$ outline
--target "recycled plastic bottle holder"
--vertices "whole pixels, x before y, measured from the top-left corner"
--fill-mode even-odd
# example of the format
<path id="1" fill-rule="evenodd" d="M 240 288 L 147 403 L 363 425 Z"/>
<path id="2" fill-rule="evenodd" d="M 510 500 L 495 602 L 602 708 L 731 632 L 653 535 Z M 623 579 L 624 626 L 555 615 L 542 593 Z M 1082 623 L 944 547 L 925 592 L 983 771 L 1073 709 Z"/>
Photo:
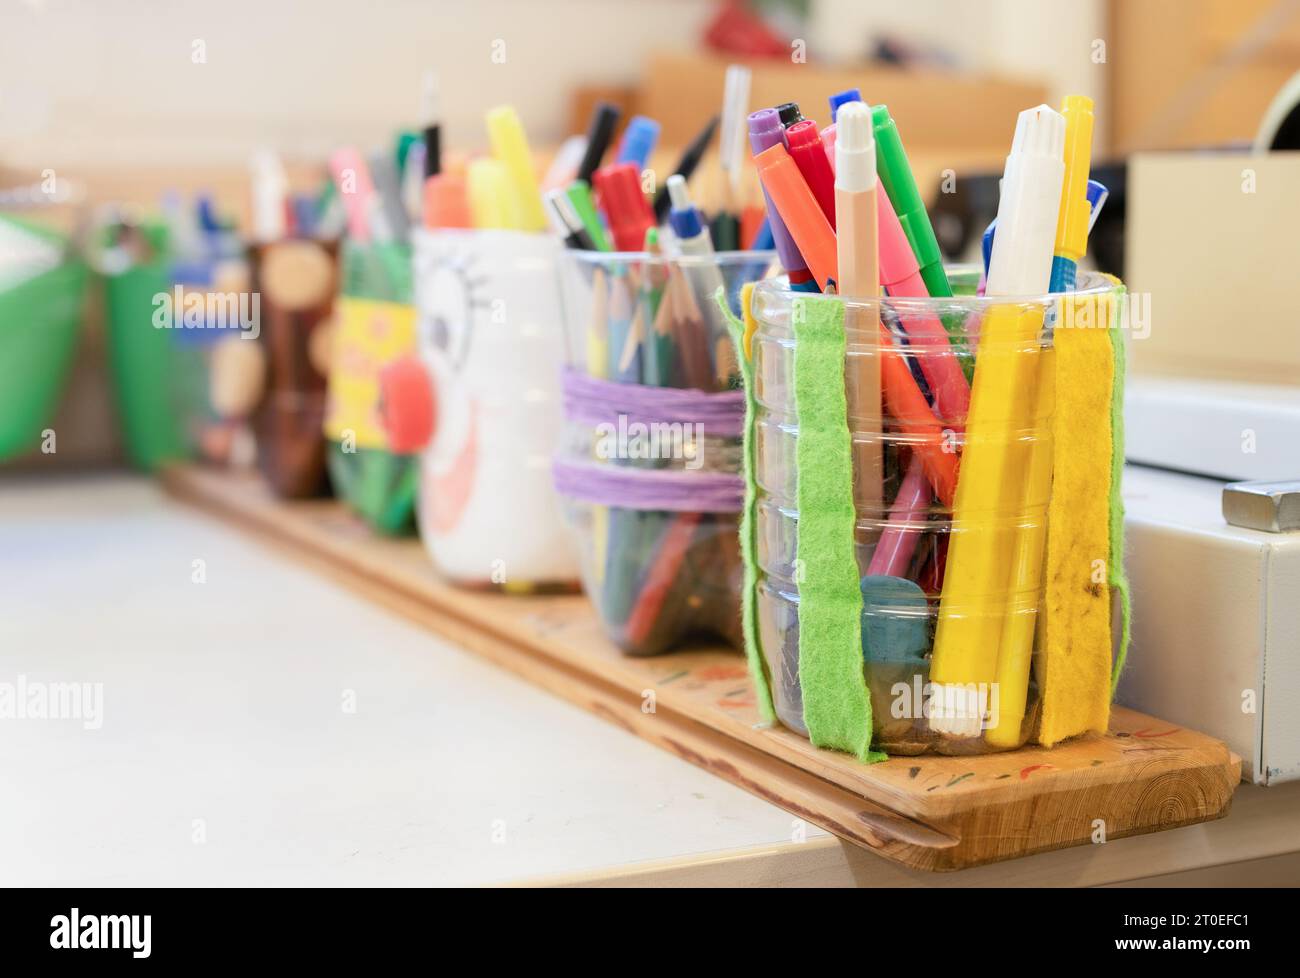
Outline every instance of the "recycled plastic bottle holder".
<path id="1" fill-rule="evenodd" d="M 645 253 L 569 252 L 563 258 L 562 275 L 568 359 L 565 380 L 566 435 L 556 457 L 555 476 L 578 547 L 583 583 L 610 638 L 629 655 L 657 655 L 693 637 L 711 635 L 741 649 L 740 597 L 743 575 L 737 532 L 743 489 L 740 473 L 744 402 L 732 343 L 713 296 L 718 281 L 725 285 L 732 311 L 739 311 L 739 287 L 764 276 L 775 256 L 768 252 L 728 252 L 709 258 L 667 259 Z"/>
<path id="2" fill-rule="evenodd" d="M 328 446 L 327 465 L 334 493 L 376 530 L 388 534 L 409 533 L 413 527 L 418 475 L 418 457 L 390 450 L 380 415 L 379 375 L 385 365 L 415 351 L 415 330 L 410 247 L 402 243 L 361 243 L 345 239 L 341 253 L 341 289 L 335 308 L 335 325 L 324 427 Z"/>
<path id="3" fill-rule="evenodd" d="M 995 750 L 980 732 L 967 737 L 938 732 L 926 715 L 932 654 L 939 617 L 941 567 L 957 534 L 1044 533 L 1051 489 L 992 513 L 972 513 L 967 525 L 954 524 L 952 507 L 939 502 L 918 466 L 909 485 L 923 487 L 918 504 L 890 513 L 913 463 L 916 440 L 889 417 L 877 425 L 853 412 L 858 365 L 880 353 L 880 333 L 850 326 L 846 331 L 846 373 L 854 476 L 855 554 L 863 585 L 862 625 L 864 668 L 873 714 L 873 746 L 892 755 L 985 753 Z M 758 325 L 751 349 L 756 406 L 754 424 L 756 594 L 757 631 L 777 717 L 787 727 L 807 736 L 799 674 L 799 580 L 796 457 L 799 428 L 794 389 L 794 334 L 791 327 L 792 302 L 798 295 L 772 280 L 755 288 L 752 310 Z M 900 322 L 936 316 L 961 343 L 964 365 L 969 373 L 983 317 L 994 304 L 1045 315 L 1038 339 L 1000 352 L 1024 356 L 1053 349 L 1052 310 L 1059 297 L 985 298 L 974 295 L 979 272 L 957 268 L 950 272 L 954 298 L 845 300 L 845 318 L 874 325 L 879 317 L 924 392 L 928 357 L 954 357 L 953 347 L 909 347 Z M 1027 449 L 1039 442 L 1050 452 L 1053 402 L 1035 408 L 1031 425 L 1004 433 Z M 1014 747 L 1022 746 L 1033 733 L 1040 703 L 1034 673 L 1040 651 L 1035 639 L 1024 717 Z M 1002 590 L 990 605 L 1022 615 L 1037 615 L 1040 595 L 1037 588 L 1025 591 Z M 875 500 L 862 475 L 876 451 L 880 451 L 882 492 Z M 1100 275 L 1081 274 L 1078 295 L 1105 295 L 1112 287 Z M 957 446 L 963 443 L 961 418 L 939 417 Z M 943 613 L 966 617 L 984 613 L 978 608 L 948 605 Z"/>
<path id="4" fill-rule="evenodd" d="M 559 370 L 564 358 L 556 261 L 562 246 L 550 235 L 502 230 L 458 230 L 416 231 L 414 247 L 418 356 L 431 382 L 434 419 L 430 441 L 420 454 L 419 525 L 421 539 L 436 567 L 453 581 L 467 586 L 499 586 L 506 590 L 572 587 L 578 576 L 577 560 L 551 479 L 550 452 L 561 438 L 562 418 Z"/>

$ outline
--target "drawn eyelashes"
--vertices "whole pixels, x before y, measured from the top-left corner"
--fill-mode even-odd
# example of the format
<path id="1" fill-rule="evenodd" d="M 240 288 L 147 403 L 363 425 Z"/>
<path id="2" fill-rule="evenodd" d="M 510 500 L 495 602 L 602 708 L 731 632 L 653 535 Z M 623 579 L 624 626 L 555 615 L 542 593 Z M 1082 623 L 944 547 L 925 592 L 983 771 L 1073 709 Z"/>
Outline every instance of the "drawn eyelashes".
<path id="1" fill-rule="evenodd" d="M 459 370 L 468 358 L 475 323 L 492 308 L 487 295 L 488 277 L 476 271 L 477 256 L 458 253 L 439 257 L 429 279 L 425 326 L 431 344 L 445 354 L 453 368 Z"/>

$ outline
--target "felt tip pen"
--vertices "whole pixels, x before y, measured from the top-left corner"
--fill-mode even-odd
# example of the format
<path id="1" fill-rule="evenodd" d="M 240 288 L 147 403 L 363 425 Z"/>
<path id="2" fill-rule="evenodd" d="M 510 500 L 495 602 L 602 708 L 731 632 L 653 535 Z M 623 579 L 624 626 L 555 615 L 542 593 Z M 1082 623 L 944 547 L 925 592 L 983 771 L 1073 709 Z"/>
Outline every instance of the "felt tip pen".
<path id="1" fill-rule="evenodd" d="M 466 181 L 460 174 L 448 172 L 433 175 L 425 181 L 423 214 L 425 226 L 429 228 L 467 228 L 474 227 L 468 201 Z"/>
<path id="2" fill-rule="evenodd" d="M 685 180 L 679 174 L 668 177 L 667 188 L 671 202 L 669 221 L 682 254 L 699 260 L 682 263 L 683 270 L 691 282 L 698 302 L 707 322 L 714 324 L 718 318 L 714 313 L 716 293 L 725 283 L 717 264 L 712 258 L 714 251 L 708 227 L 690 197 Z"/>
<path id="3" fill-rule="evenodd" d="M 616 249 L 625 252 L 638 251 L 643 247 L 646 230 L 656 224 L 653 212 L 647 203 L 642 189 L 640 169 L 633 163 L 614 163 L 597 170 L 594 176 L 595 187 L 601 207 L 606 216 Z"/>
<path id="4" fill-rule="evenodd" d="M 763 194 L 774 243 L 783 268 L 789 274 L 792 287 L 810 281 L 811 277 L 806 275 L 807 265 L 765 187 Z M 752 152 L 756 155 L 774 146 L 783 144 L 784 132 L 776 109 L 766 108 L 753 113 L 748 117 L 749 139 Z"/>
<path id="5" fill-rule="evenodd" d="M 353 147 L 344 147 L 332 154 L 329 161 L 330 169 L 345 210 L 349 236 L 355 241 L 366 244 L 370 239 L 370 215 L 374 193 L 369 167 L 358 150 Z"/>
<path id="6" fill-rule="evenodd" d="M 659 138 L 660 126 L 658 122 L 645 116 L 634 116 L 627 125 L 617 153 L 616 162 L 623 163 L 634 163 L 640 171 L 645 168 Z"/>
<path id="7" fill-rule="evenodd" d="M 859 102 L 845 114 L 844 138 L 837 143 L 836 153 L 838 158 L 832 191 L 833 209 L 843 223 L 838 225 L 838 264 L 837 283 L 840 294 L 872 300 L 877 298 L 878 286 L 877 180 L 869 110 Z M 811 139 L 806 141 L 813 151 L 812 155 L 820 155 L 826 171 L 830 170 L 814 126 L 810 127 Z M 791 128 L 796 130 L 811 120 L 806 120 Z"/>
<path id="8" fill-rule="evenodd" d="M 545 229 L 547 224 L 543 209 L 533 160 L 522 124 L 514 108 L 510 106 L 500 106 L 487 113 L 487 127 L 493 155 L 503 163 L 507 170 L 509 191 L 517 199 L 514 207 L 520 217 L 519 229 L 527 231 L 540 231 Z"/>
<path id="9" fill-rule="evenodd" d="M 1078 263 L 1086 252 L 1090 210 L 1088 189 L 1094 116 L 1092 100 L 1086 96 L 1070 95 L 1063 99 L 1062 114 L 1065 119 L 1064 176 L 1057 222 L 1055 245 L 1049 290 L 1054 293 L 1074 290 Z"/>
<path id="10" fill-rule="evenodd" d="M 578 250 L 594 250 L 594 245 L 587 233 L 582 221 L 565 192 L 554 189 L 546 194 L 545 199 L 548 218 L 555 233 L 564 240 L 566 247 Z"/>
<path id="11" fill-rule="evenodd" d="M 719 124 L 719 118 L 716 114 L 706 124 L 684 151 L 673 171 L 689 181 L 707 151 Z M 670 204 L 665 184 L 659 188 L 654 198 L 653 211 L 656 223 L 661 223 L 667 216 Z"/>
<path id="12" fill-rule="evenodd" d="M 836 165 L 835 150 L 837 139 L 837 125 L 833 123 L 821 130 L 820 137 L 833 173 Z"/>
<path id="13" fill-rule="evenodd" d="M 566 188 L 575 178 L 587 145 L 586 136 L 574 135 L 569 137 L 561 144 L 543 178 L 541 188 L 544 193 L 553 190 Z"/>
<path id="14" fill-rule="evenodd" d="M 837 285 L 840 294 L 871 301 L 869 310 L 853 304 L 845 306 L 845 328 L 856 334 L 878 324 L 877 207 L 877 177 L 870 111 L 863 103 L 852 103 L 841 113 L 842 139 L 838 141 L 833 193 L 838 245 Z M 849 386 L 854 430 L 881 431 L 881 411 L 882 379 L 878 352 L 868 349 L 849 359 L 855 383 Z M 870 441 L 862 447 L 858 483 L 869 512 L 879 512 L 883 507 L 883 456 L 880 441 Z M 820 157 L 827 174 L 831 168 L 814 124 L 808 142 L 811 155 Z M 795 130 L 807 124 L 802 122 L 787 131 L 794 149 Z M 874 344 L 876 329 L 865 330 L 869 347 Z"/>
<path id="15" fill-rule="evenodd" d="M 836 235 L 791 156 L 783 145 L 777 144 L 754 157 L 760 180 L 791 236 L 819 288 L 825 292 L 838 276 Z"/>
<path id="16" fill-rule="evenodd" d="M 611 141 L 621 113 L 617 107 L 607 102 L 599 102 L 594 109 L 587 134 L 585 151 L 577 170 L 576 178 L 590 185 L 594 172 L 598 169 Z"/>
<path id="17" fill-rule="evenodd" d="M 908 337 L 909 346 L 934 397 L 935 409 L 944 422 L 955 431 L 963 430 L 970 403 L 970 388 L 943 324 L 932 312 L 904 310 L 900 311 L 900 325 Z M 881 282 L 890 296 L 897 298 L 927 298 L 928 293 L 913 252 L 887 194 L 878 191 L 875 196 L 879 229 L 879 265 Z"/>
<path id="18" fill-rule="evenodd" d="M 1090 210 L 1088 229 L 1090 235 L 1110 193 L 1107 187 L 1098 181 L 1090 179 L 1087 185 L 1087 194 Z"/>
<path id="19" fill-rule="evenodd" d="M 780 120 L 782 127 L 786 128 L 800 121 L 804 118 L 797 103 L 791 102 L 781 104 L 776 107 L 776 111 Z"/>
<path id="20" fill-rule="evenodd" d="M 943 268 L 942 257 L 930 219 L 919 192 L 896 125 L 885 105 L 877 105 L 872 109 L 880 180 L 889 196 L 913 250 L 930 295 L 937 297 L 952 296 L 952 291 Z"/>
<path id="21" fill-rule="evenodd" d="M 439 91 L 436 73 L 427 72 L 424 79 L 422 116 L 425 121 L 423 137 L 425 147 L 424 166 L 424 175 L 425 179 L 442 172 L 441 145 L 440 139 L 441 121 Z"/>
<path id="22" fill-rule="evenodd" d="M 730 65 L 726 70 L 719 142 L 719 166 L 726 178 L 732 201 L 739 192 L 740 174 L 745 159 L 746 126 L 752 77 L 750 69 L 741 65 Z"/>
<path id="23" fill-rule="evenodd" d="M 1065 118 L 1048 106 L 1041 105 L 1020 113 L 1003 177 L 997 219 L 998 225 L 991 254 L 986 295 L 1042 295 L 1049 286 L 1055 236 L 1064 176 Z"/>
<path id="24" fill-rule="evenodd" d="M 565 191 L 575 211 L 581 220 L 588 237 L 597 251 L 607 252 L 613 250 L 608 238 L 591 195 L 590 186 L 584 181 L 579 179 L 572 182 Z"/>
<path id="25" fill-rule="evenodd" d="M 488 157 L 473 159 L 468 165 L 466 180 L 468 201 L 474 227 L 484 229 L 520 229 L 520 216 L 516 210 L 517 198 L 511 189 L 509 173 L 505 164 L 499 159 Z"/>
<path id="26" fill-rule="evenodd" d="M 811 119 L 804 119 L 786 129 L 786 141 L 789 152 L 822 211 L 831 225 L 833 230 L 836 226 L 836 178 L 820 138 L 816 122 Z"/>
<path id="27" fill-rule="evenodd" d="M 858 88 L 850 88 L 830 96 L 829 101 L 832 125 L 838 121 L 838 112 L 841 106 L 849 102 L 862 102 L 863 100 Z"/>

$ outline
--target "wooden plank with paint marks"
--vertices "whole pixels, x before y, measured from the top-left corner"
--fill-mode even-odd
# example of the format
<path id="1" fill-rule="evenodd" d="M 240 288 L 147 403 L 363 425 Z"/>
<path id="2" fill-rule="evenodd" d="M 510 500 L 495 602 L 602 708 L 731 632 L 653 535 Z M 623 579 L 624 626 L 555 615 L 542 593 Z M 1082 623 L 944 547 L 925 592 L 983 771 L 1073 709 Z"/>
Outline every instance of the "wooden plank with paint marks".
<path id="1" fill-rule="evenodd" d="M 169 491 L 284 548 L 358 591 L 555 693 L 851 842 L 918 869 L 951 870 L 1048 850 L 1176 827 L 1226 816 L 1240 773 L 1240 761 L 1219 740 L 1117 707 L 1106 735 L 1007 753 L 966 757 L 923 755 L 863 766 L 847 755 L 819 749 L 789 730 L 762 727 L 742 655 L 728 649 L 698 646 L 647 659 L 624 656 L 608 641 L 585 598 L 576 594 L 508 594 L 460 589 L 438 578 L 418 541 L 376 538 L 337 502 L 276 500 L 253 476 L 180 466 L 163 474 Z"/>

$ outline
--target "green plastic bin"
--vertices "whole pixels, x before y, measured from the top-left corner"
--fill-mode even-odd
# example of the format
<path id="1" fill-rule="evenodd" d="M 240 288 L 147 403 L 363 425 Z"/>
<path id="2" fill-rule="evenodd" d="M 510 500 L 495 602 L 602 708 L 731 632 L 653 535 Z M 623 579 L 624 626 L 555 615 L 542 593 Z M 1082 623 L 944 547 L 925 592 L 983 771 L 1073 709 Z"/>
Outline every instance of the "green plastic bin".
<path id="1" fill-rule="evenodd" d="M 42 431 L 50 425 L 66 383 L 80 329 L 88 270 L 80 259 L 68 259 L 54 268 L 0 290 L 0 462 L 34 449 L 39 443 Z M 62 247 L 63 237 L 8 217 L 1 219 Z"/>

